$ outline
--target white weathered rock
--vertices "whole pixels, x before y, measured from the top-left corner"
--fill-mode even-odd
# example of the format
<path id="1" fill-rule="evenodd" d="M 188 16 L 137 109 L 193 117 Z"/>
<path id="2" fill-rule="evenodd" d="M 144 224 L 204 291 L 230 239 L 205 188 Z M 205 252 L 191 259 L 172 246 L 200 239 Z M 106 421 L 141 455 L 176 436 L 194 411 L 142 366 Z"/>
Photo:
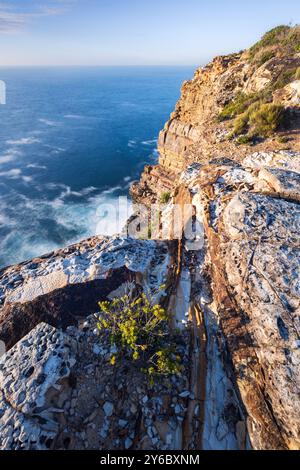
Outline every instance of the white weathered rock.
<path id="1" fill-rule="evenodd" d="M 61 427 L 55 417 L 63 411 L 53 406 L 58 396 L 69 396 L 69 390 L 66 384 L 66 380 L 74 366 L 76 361 L 71 338 L 51 326 L 41 323 L 33 331 L 0 359 L 0 407 L 1 411 L 0 432 L 0 449 L 45 449 L 49 447 Z M 21 433 L 16 432 L 19 428 Z"/>
<path id="2" fill-rule="evenodd" d="M 26 263 L 9 268 L 3 272 L 0 281 L 0 288 L 3 292 L 2 296 L 5 302 L 28 302 L 57 289 L 61 289 L 68 285 L 77 284 L 104 278 L 110 270 L 114 270 L 124 266 L 133 272 L 146 273 L 150 265 L 158 254 L 158 246 L 154 241 L 130 239 L 116 236 L 110 238 L 98 237 L 83 245 L 79 256 L 77 249 L 81 244 L 75 245 L 65 252 L 60 250 L 52 256 L 36 263 L 33 270 Z M 157 285 L 163 284 L 163 273 L 153 265 L 152 275 L 157 276 Z M 12 280 L 15 276 L 16 272 L 22 281 L 16 288 Z M 77 275 L 73 274 L 76 270 Z M 164 254 L 168 258 L 167 253 Z"/>
<path id="3" fill-rule="evenodd" d="M 243 165 L 247 168 L 261 168 L 265 167 L 270 168 L 281 168 L 286 170 L 295 172 L 300 173 L 300 153 L 291 151 L 275 151 L 273 152 L 256 152 L 247 156 L 243 161 Z"/>

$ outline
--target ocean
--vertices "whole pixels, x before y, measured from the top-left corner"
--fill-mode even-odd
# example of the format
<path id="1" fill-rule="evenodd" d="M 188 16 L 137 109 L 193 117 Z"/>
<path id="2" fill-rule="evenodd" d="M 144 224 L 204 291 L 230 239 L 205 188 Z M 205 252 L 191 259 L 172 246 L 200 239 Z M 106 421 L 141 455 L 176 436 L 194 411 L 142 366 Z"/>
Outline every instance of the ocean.
<path id="1" fill-rule="evenodd" d="M 23 261 L 99 233 L 110 234 L 114 232 L 115 223 L 106 207 L 115 206 L 120 196 L 126 196 L 131 182 L 139 178 L 145 164 L 154 164 L 157 160 L 157 136 L 172 111 L 179 96 L 182 82 L 193 77 L 194 67 L 96 67 L 86 68 L 0 68 L 0 79 L 6 83 L 7 91 L 6 104 L 0 107 L 0 267 Z M 124 222 L 128 214 L 123 214 Z"/>

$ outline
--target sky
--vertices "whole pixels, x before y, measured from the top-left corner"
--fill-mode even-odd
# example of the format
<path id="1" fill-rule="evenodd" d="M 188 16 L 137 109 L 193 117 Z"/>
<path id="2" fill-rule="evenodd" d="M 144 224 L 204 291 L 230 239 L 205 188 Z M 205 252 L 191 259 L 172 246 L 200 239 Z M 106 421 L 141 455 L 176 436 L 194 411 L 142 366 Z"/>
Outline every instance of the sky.
<path id="1" fill-rule="evenodd" d="M 0 65 L 9 66 L 40 66 L 57 65 L 62 66 L 85 65 L 89 66 L 104 65 L 202 65 L 216 55 L 234 52 L 248 47 L 259 39 L 264 32 L 279 24 L 300 23 L 300 0 L 124 0 L 7 0 L 0 3 Z"/>

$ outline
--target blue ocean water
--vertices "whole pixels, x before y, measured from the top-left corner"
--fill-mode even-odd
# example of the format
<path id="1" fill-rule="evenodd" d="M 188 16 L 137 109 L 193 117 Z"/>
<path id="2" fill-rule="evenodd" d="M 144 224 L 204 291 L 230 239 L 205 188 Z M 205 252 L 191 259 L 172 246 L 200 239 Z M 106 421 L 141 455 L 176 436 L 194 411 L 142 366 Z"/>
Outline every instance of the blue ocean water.
<path id="1" fill-rule="evenodd" d="M 0 79 L 5 81 L 7 88 L 7 104 L 0 107 L 0 267 L 37 256 L 95 234 L 101 217 L 105 216 L 97 210 L 104 203 L 115 204 L 119 196 L 127 194 L 131 182 L 139 177 L 144 165 L 157 161 L 156 145 L 158 133 L 168 118 L 179 95 L 182 82 L 192 77 L 194 67 L 105 67 L 101 68 L 0 68 Z"/>

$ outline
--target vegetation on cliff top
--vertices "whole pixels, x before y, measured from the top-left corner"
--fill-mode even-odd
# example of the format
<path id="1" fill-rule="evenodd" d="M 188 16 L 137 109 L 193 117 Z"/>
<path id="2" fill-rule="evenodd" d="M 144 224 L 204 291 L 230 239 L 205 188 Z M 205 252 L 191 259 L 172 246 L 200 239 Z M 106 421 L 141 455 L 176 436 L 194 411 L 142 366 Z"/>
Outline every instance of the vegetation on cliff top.
<path id="1" fill-rule="evenodd" d="M 270 30 L 254 45 L 249 50 L 249 60 L 260 65 L 274 56 L 281 56 L 293 54 L 300 51 L 300 26 L 291 27 L 286 25 L 280 25 Z"/>
<path id="2" fill-rule="evenodd" d="M 262 101 L 256 101 L 249 106 L 246 111 L 245 111 L 235 119 L 233 129 L 229 136 L 229 138 L 241 136 L 243 134 L 244 139 L 239 138 L 238 143 L 249 143 L 256 137 L 261 137 L 265 138 L 271 135 L 279 128 L 283 121 L 284 117 L 284 110 L 283 106 L 270 103 L 265 103 Z"/>
<path id="3" fill-rule="evenodd" d="M 235 99 L 227 104 L 218 116 L 219 121 L 229 120 L 234 119 L 231 132 L 228 139 L 237 138 L 236 142 L 244 144 L 252 142 L 255 137 L 267 138 L 279 129 L 284 120 L 285 111 L 283 106 L 273 102 L 273 95 L 275 91 L 283 88 L 294 80 L 300 79 L 300 67 L 296 67 L 295 62 L 287 62 L 284 67 L 279 68 L 267 86 L 257 93 L 247 94 L 239 92 Z M 293 56 L 300 51 L 300 26 L 293 27 L 281 25 L 264 34 L 263 38 L 248 50 L 248 60 L 257 68 L 274 57 L 284 57 Z"/>

